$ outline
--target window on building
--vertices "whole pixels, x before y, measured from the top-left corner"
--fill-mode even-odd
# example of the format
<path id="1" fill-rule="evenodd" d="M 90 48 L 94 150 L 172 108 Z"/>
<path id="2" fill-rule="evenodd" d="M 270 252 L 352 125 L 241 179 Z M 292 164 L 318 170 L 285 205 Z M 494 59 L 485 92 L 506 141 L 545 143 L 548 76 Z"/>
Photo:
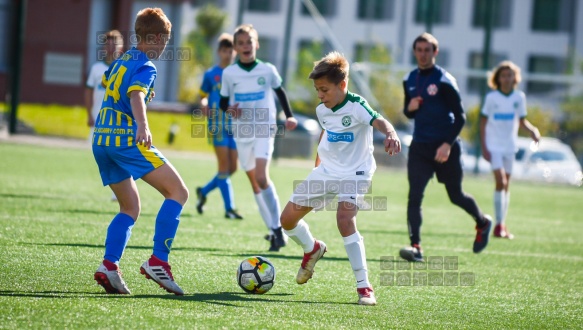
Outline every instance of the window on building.
<path id="1" fill-rule="evenodd" d="M 10 43 L 12 39 L 10 32 L 12 30 L 10 25 L 12 24 L 10 0 L 0 0 L 0 72 L 5 72 L 8 70 L 10 58 Z"/>
<path id="2" fill-rule="evenodd" d="M 217 7 L 222 8 L 225 6 L 225 0 L 190 0 L 190 2 L 191 6 L 196 7 L 201 7 L 208 4 L 211 4 Z"/>
<path id="3" fill-rule="evenodd" d="M 416 0 L 415 11 L 415 23 L 422 24 L 426 22 L 428 17 L 431 17 L 432 24 L 443 25 L 448 25 L 451 21 L 451 14 L 453 10 L 453 5 L 452 0 Z M 432 13 L 429 15 L 428 13 Z"/>
<path id="4" fill-rule="evenodd" d="M 484 14 L 486 11 L 486 7 L 490 2 L 492 5 L 492 28 L 509 28 L 511 23 L 512 7 L 513 0 L 474 0 L 473 9 L 473 18 L 472 23 L 473 27 L 485 27 L 485 18 Z"/>
<path id="5" fill-rule="evenodd" d="M 467 91 L 470 93 L 480 93 L 482 90 L 482 88 L 487 86 L 487 77 L 473 77 L 471 76 L 467 78 Z M 483 59 L 482 52 L 475 51 L 477 52 L 471 52 L 469 56 L 469 69 L 478 70 L 483 70 Z M 488 69 L 490 69 L 502 61 L 506 59 L 506 56 L 498 53 L 490 54 Z"/>
<path id="6" fill-rule="evenodd" d="M 256 57 L 260 60 L 265 62 L 276 63 L 277 57 L 276 58 L 277 52 L 277 38 L 265 37 L 259 36 L 259 41 L 260 47 L 257 51 Z"/>
<path id="7" fill-rule="evenodd" d="M 337 2 L 334 0 L 312 0 L 314 4 L 322 16 L 327 17 L 331 17 L 335 15 Z M 301 14 L 306 16 L 310 15 L 308 10 L 302 1 L 301 12 Z"/>
<path id="8" fill-rule="evenodd" d="M 392 20 L 394 17 L 394 0 L 358 0 L 357 16 L 359 19 L 382 20 Z"/>
<path id="9" fill-rule="evenodd" d="M 255 12 L 259 12 L 272 13 L 279 12 L 281 3 L 281 1 L 277 0 L 247 0 L 247 10 L 250 11 Z"/>
<path id="10" fill-rule="evenodd" d="M 565 58 L 562 58 L 550 56 L 544 56 L 530 55 L 528 63 L 528 73 L 535 73 L 560 74 L 564 73 L 567 68 L 567 62 Z M 527 92 L 530 94 L 540 94 L 564 91 L 567 85 L 553 82 L 538 81 L 533 79 L 527 82 Z"/>
<path id="11" fill-rule="evenodd" d="M 358 43 L 354 45 L 354 53 L 353 57 L 355 62 L 368 62 L 384 64 L 389 64 L 391 61 L 390 51 L 389 47 L 379 43 L 373 44 Z"/>
<path id="12" fill-rule="evenodd" d="M 531 28 L 535 31 L 547 31 L 551 32 L 566 31 L 571 31 L 574 23 L 574 15 L 576 11 L 575 0 L 534 0 L 534 4 L 532 12 L 532 19 Z"/>

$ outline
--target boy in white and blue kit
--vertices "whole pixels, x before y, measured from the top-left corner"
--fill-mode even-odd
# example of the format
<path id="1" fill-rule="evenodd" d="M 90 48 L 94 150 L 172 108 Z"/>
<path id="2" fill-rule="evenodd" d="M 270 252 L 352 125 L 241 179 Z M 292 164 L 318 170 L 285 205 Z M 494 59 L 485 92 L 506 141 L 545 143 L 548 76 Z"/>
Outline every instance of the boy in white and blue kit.
<path id="1" fill-rule="evenodd" d="M 256 52 L 259 47 L 258 34 L 251 24 L 245 24 L 236 28 L 233 36 L 234 48 L 238 55 L 238 60 L 232 65 L 224 69 L 222 79 L 220 109 L 228 112 L 233 118 L 233 127 L 240 164 L 246 173 L 250 181 L 259 211 L 270 233 L 268 237 L 270 241 L 269 251 L 277 251 L 286 244 L 279 219 L 280 212 L 279 199 L 274 185 L 269 176 L 268 168 L 274 149 L 274 139 L 277 131 L 276 122 L 275 92 L 286 116 L 285 128 L 292 131 L 297 125 L 297 120 L 293 117 L 287 95 L 282 85 L 282 80 L 277 70 L 272 64 L 260 61 L 256 57 Z"/>
<path id="2" fill-rule="evenodd" d="M 327 249 L 324 242 L 314 239 L 307 224 L 303 219 L 310 211 L 322 209 L 338 195 L 337 218 L 337 226 L 343 239 L 348 258 L 355 276 L 359 305 L 376 305 L 376 299 L 368 275 L 364 242 L 356 227 L 356 216 L 359 209 L 368 207 L 364 201 L 364 195 L 368 193 L 376 165 L 373 155 L 373 126 L 387 137 L 384 141 L 385 149 L 391 156 L 400 152 L 401 146 L 400 141 L 392 125 L 385 119 L 372 109 L 364 98 L 348 91 L 349 63 L 339 52 L 332 52 L 317 62 L 309 78 L 314 80 L 314 86 L 322 103 L 315 110 L 322 129 L 315 166 L 305 181 L 298 185 L 281 215 L 281 223 L 287 235 L 303 249 L 304 256 L 295 281 L 299 284 L 304 284 L 312 277 L 316 262 L 323 256 Z"/>
<path id="3" fill-rule="evenodd" d="M 539 130 L 526 119 L 527 111 L 525 93 L 515 88 L 521 82 L 520 68 L 510 61 L 503 61 L 495 69 L 489 81 L 489 85 L 493 90 L 487 94 L 481 112 L 480 128 L 482 153 L 485 159 L 490 162 L 495 181 L 494 204 L 496 223 L 494 230 L 494 237 L 511 239 L 515 237 L 507 229 L 505 223 L 510 198 L 509 183 L 517 148 L 516 144 L 519 126 L 528 131 L 534 142 L 538 143 L 540 136 Z"/>

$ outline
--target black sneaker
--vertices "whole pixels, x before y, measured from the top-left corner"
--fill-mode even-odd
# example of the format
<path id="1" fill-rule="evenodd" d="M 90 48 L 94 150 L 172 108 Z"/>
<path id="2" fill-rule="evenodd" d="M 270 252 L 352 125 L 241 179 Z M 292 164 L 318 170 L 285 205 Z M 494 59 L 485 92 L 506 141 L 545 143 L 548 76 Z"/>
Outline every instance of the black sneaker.
<path id="1" fill-rule="evenodd" d="M 410 262 L 423 262 L 422 250 L 419 244 L 412 244 L 411 246 L 403 248 L 400 251 L 400 257 Z"/>
<path id="2" fill-rule="evenodd" d="M 201 187 L 197 187 L 196 190 L 197 200 L 196 209 L 199 214 L 203 214 L 203 207 L 206 202 L 206 196 L 203 195 Z"/>
<path id="3" fill-rule="evenodd" d="M 273 252 L 277 252 L 280 250 L 280 246 L 277 243 L 276 236 L 274 235 L 269 235 L 270 247 L 268 250 L 268 251 Z"/>
<path id="4" fill-rule="evenodd" d="M 234 219 L 241 220 L 244 218 L 239 214 L 238 214 L 236 210 L 230 210 L 225 213 L 225 218 L 230 219 Z"/>
<path id="5" fill-rule="evenodd" d="M 274 232 L 275 238 L 275 242 L 279 247 L 280 248 L 286 246 L 286 243 L 282 229 L 282 227 L 280 227 L 278 228 L 273 230 Z"/>
<path id="6" fill-rule="evenodd" d="M 484 218 L 485 224 L 481 227 L 476 226 L 476 232 L 477 230 L 476 238 L 473 245 L 473 253 L 479 253 L 487 246 L 492 225 L 492 219 L 490 215 L 485 215 Z"/>

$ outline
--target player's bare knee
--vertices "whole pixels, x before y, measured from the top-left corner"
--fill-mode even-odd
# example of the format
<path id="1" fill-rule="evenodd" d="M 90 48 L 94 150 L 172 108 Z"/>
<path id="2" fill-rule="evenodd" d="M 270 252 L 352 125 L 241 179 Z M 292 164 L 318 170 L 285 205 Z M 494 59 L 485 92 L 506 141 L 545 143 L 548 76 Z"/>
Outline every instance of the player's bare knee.
<path id="1" fill-rule="evenodd" d="M 258 186 L 263 190 L 267 189 L 269 186 L 269 180 L 264 176 L 257 176 L 256 179 Z"/>
<path id="2" fill-rule="evenodd" d="M 172 195 L 173 195 L 173 199 L 175 200 L 182 205 L 184 205 L 187 201 L 189 197 L 189 192 L 185 185 L 180 185 L 182 186 L 176 187 L 176 188 Z"/>
<path id="3" fill-rule="evenodd" d="M 282 228 L 286 230 L 290 230 L 296 227 L 299 220 L 300 219 L 295 219 L 293 215 L 293 212 L 289 212 L 289 211 L 286 206 L 280 217 L 280 220 Z"/>
<path id="4" fill-rule="evenodd" d="M 141 211 L 141 206 L 140 204 L 122 205 L 120 203 L 120 213 L 123 213 L 129 215 L 135 222 L 138 219 Z"/>

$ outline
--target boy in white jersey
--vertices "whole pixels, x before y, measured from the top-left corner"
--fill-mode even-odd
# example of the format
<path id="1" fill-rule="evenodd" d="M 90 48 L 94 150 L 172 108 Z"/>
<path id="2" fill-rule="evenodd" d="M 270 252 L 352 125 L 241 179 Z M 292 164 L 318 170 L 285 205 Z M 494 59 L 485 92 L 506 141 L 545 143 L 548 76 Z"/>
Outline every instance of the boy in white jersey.
<path id="1" fill-rule="evenodd" d="M 510 195 L 508 190 L 516 149 L 516 143 L 519 126 L 527 130 L 534 141 L 538 143 L 540 136 L 539 130 L 525 118 L 527 113 L 525 93 L 515 88 L 521 82 L 520 68 L 510 61 L 503 61 L 495 68 L 488 85 L 494 90 L 487 94 L 481 113 L 480 127 L 482 152 L 485 159 L 490 162 L 495 180 L 494 205 L 496 216 L 496 225 L 494 231 L 494 237 L 513 239 L 513 235 L 506 230 L 505 221 L 508 208 Z"/>
<path id="2" fill-rule="evenodd" d="M 238 61 L 224 69 L 222 78 L 220 107 L 222 111 L 227 111 L 233 118 L 233 128 L 240 164 L 245 171 L 250 181 L 260 213 L 269 231 L 270 246 L 269 251 L 277 251 L 286 244 L 279 219 L 280 212 L 279 199 L 273 183 L 269 177 L 268 168 L 274 148 L 274 139 L 277 131 L 276 122 L 276 109 L 273 94 L 275 92 L 286 116 L 285 128 L 292 131 L 297 125 L 297 120 L 293 117 L 287 96 L 281 84 L 282 80 L 275 67 L 256 58 L 256 52 L 259 47 L 258 34 L 251 24 L 245 24 L 236 28 L 233 36 L 234 48 L 238 55 Z"/>
<path id="3" fill-rule="evenodd" d="M 313 210 L 321 210 L 338 194 L 337 225 L 356 279 L 357 292 L 359 296 L 358 304 L 367 305 L 376 305 L 376 298 L 368 278 L 365 249 L 363 240 L 356 228 L 356 215 L 359 208 L 368 207 L 363 199 L 369 188 L 376 165 L 373 155 L 373 127 L 387 136 L 384 142 L 386 152 L 394 156 L 401 151 L 400 141 L 392 125 L 371 108 L 361 96 L 351 93 L 347 90 L 349 69 L 348 61 L 339 52 L 331 52 L 315 64 L 309 78 L 313 80 L 319 98 L 322 102 L 315 110 L 322 129 L 314 170 L 308 176 L 306 180 L 296 187 L 281 216 L 281 222 L 286 234 L 304 250 L 304 256 L 296 278 L 297 284 L 304 284 L 312 277 L 315 264 L 327 250 L 324 242 L 314 239 L 303 217 Z"/>

